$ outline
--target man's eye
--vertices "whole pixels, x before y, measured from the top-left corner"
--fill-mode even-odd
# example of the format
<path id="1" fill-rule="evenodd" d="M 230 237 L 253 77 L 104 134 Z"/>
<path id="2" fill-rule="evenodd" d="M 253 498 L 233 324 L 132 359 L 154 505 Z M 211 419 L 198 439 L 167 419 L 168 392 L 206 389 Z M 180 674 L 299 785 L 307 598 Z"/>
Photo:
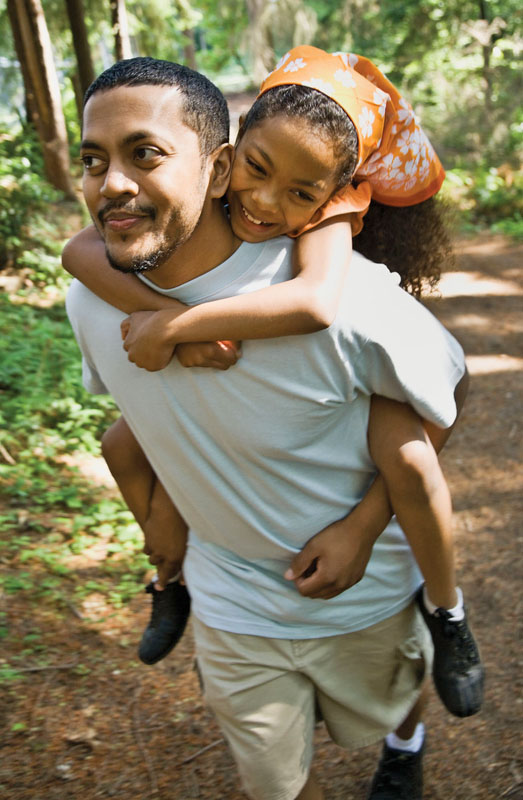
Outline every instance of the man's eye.
<path id="1" fill-rule="evenodd" d="M 91 155 L 84 155 L 80 157 L 86 171 L 90 171 L 102 166 L 104 162 L 102 158 Z"/>
<path id="2" fill-rule="evenodd" d="M 160 157 L 161 153 L 155 148 L 149 147 L 140 147 L 135 150 L 135 156 L 136 160 L 142 163 L 146 163 L 150 162 L 159 157 Z"/>

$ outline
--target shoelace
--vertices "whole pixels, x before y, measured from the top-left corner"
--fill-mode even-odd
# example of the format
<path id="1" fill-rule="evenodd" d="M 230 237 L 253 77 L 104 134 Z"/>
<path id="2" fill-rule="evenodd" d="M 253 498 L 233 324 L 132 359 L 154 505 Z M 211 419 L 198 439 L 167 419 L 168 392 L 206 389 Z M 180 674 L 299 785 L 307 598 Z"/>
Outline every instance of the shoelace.
<path id="1" fill-rule="evenodd" d="M 433 612 L 432 616 L 436 617 L 442 624 L 442 632 L 445 637 L 452 638 L 458 634 L 459 634 L 458 623 L 452 621 L 450 612 L 446 608 L 439 607 Z"/>
<path id="2" fill-rule="evenodd" d="M 447 638 L 455 638 L 460 640 L 461 650 L 463 657 L 462 663 L 465 667 L 469 662 L 477 660 L 477 655 L 476 648 L 470 636 L 468 629 L 463 620 L 453 621 L 450 613 L 447 609 L 439 608 L 432 615 L 442 622 L 442 634 Z"/>

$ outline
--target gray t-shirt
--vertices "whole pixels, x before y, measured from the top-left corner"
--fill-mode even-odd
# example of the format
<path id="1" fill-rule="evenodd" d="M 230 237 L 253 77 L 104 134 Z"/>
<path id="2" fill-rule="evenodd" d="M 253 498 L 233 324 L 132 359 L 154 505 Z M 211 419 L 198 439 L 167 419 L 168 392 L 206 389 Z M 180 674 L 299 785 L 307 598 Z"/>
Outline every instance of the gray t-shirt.
<path id="1" fill-rule="evenodd" d="M 421 579 L 399 525 L 393 520 L 376 544 L 364 578 L 359 584 L 329 601 L 306 599 L 283 576 L 292 558 L 316 532 L 344 516 L 361 500 L 375 473 L 366 442 L 370 397 L 373 392 L 411 404 L 422 417 L 447 428 L 455 419 L 454 388 L 464 372 L 463 352 L 456 341 L 423 306 L 398 287 L 396 275 L 354 253 L 338 315 L 329 329 L 314 334 L 244 342 L 241 361 L 227 372 L 201 368 L 183 369 L 175 359 L 162 371 L 149 373 L 131 364 L 121 346 L 119 325 L 124 315 L 101 300 L 75 281 L 68 295 L 68 312 L 83 354 L 85 385 L 92 392 L 111 392 L 165 487 L 191 528 L 184 572 L 191 593 L 194 613 L 207 625 L 229 631 L 282 638 L 313 638 L 362 629 L 405 608 Z M 291 243 L 286 237 L 259 244 L 242 244 L 230 259 L 208 273 L 165 293 L 192 304 L 250 291 L 290 278 Z"/>

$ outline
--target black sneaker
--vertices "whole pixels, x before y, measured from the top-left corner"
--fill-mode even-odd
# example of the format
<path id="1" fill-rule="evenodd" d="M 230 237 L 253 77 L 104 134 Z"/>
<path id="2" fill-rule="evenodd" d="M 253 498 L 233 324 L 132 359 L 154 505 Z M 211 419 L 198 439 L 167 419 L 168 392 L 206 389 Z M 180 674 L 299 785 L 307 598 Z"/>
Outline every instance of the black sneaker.
<path id="1" fill-rule="evenodd" d="M 150 622 L 144 632 L 139 646 L 138 655 L 142 662 L 151 665 L 162 659 L 173 649 L 180 639 L 185 629 L 190 611 L 190 596 L 185 586 L 177 581 L 168 584 L 163 591 L 156 591 L 153 581 L 146 586 L 145 591 L 152 595 L 152 610 Z"/>
<path id="2" fill-rule="evenodd" d="M 432 614 L 427 611 L 423 601 L 423 588 L 416 597 L 424 620 L 430 632 L 434 646 L 433 679 L 438 695 L 449 712 L 458 717 L 466 717 L 477 713 L 482 706 L 484 681 L 484 670 L 476 643 L 467 623 L 466 616 L 461 621 L 452 621 L 450 613 L 445 609 L 439 608 Z"/>
<path id="3" fill-rule="evenodd" d="M 422 800 L 423 778 L 422 762 L 425 746 L 424 742 L 417 754 L 391 748 L 384 742 L 381 758 L 371 786 L 367 800 Z"/>

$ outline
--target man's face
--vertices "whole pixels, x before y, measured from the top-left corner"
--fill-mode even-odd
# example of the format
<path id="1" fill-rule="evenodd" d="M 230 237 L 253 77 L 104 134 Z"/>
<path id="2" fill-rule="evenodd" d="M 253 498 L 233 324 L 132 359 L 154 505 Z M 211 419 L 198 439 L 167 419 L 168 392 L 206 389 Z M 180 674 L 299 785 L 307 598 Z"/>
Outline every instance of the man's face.
<path id="1" fill-rule="evenodd" d="M 150 270 L 165 263 L 178 247 L 189 239 L 199 222 L 207 189 L 206 160 L 200 153 L 198 134 L 183 123 L 181 96 L 174 87 L 146 85 L 135 87 L 120 87 L 96 93 L 87 102 L 84 113 L 81 155 L 84 166 L 83 188 L 87 205 L 94 222 L 105 242 L 108 257 L 113 267 L 126 272 Z"/>

